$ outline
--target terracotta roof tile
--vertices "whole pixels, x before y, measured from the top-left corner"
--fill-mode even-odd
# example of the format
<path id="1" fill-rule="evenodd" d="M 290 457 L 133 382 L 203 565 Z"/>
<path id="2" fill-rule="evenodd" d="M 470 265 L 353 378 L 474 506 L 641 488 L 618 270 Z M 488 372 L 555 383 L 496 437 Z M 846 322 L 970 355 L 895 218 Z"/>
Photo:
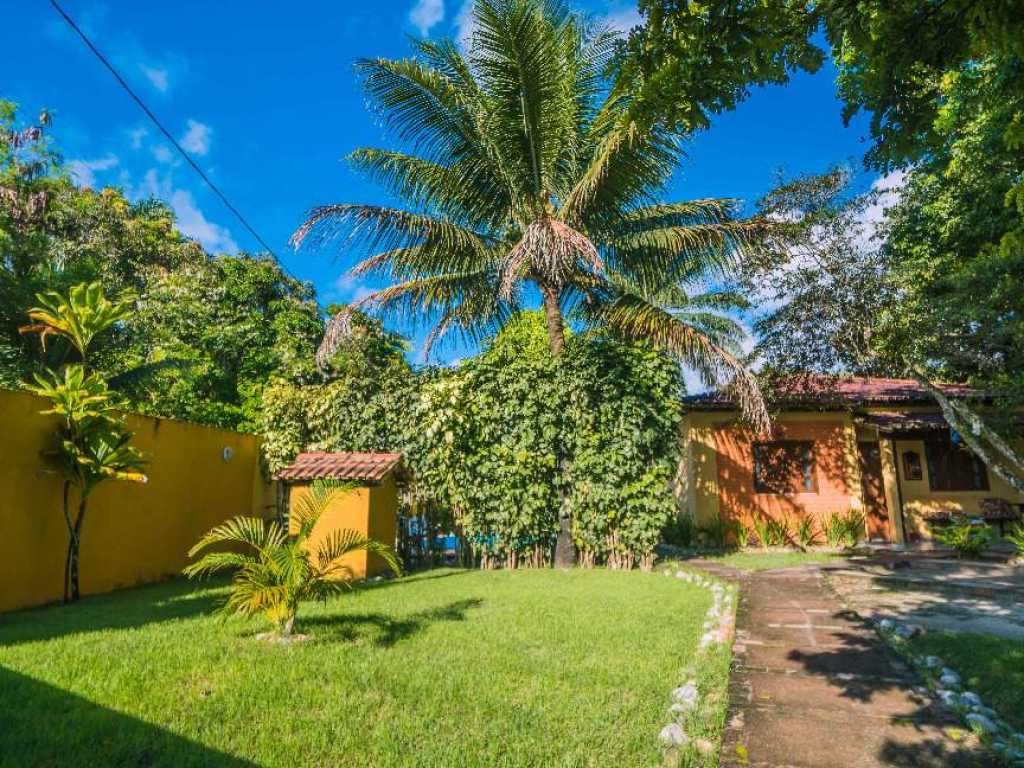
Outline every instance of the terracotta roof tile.
<path id="1" fill-rule="evenodd" d="M 778 403 L 813 405 L 820 407 L 834 406 L 845 407 L 863 405 L 873 405 L 923 403 L 935 403 L 929 393 L 914 380 L 876 377 L 831 377 L 815 375 L 802 375 L 787 381 L 776 382 L 773 399 Z M 684 398 L 691 407 L 717 409 L 735 407 L 725 394 L 715 391 Z M 964 384 L 940 384 L 941 388 L 950 396 L 961 397 L 983 394 Z"/>
<path id="2" fill-rule="evenodd" d="M 377 483 L 400 466 L 402 458 L 401 453 L 316 452 L 300 453 L 291 465 L 278 471 L 275 475 L 276 479 L 294 481 L 321 479 L 330 479 L 359 481 Z"/>

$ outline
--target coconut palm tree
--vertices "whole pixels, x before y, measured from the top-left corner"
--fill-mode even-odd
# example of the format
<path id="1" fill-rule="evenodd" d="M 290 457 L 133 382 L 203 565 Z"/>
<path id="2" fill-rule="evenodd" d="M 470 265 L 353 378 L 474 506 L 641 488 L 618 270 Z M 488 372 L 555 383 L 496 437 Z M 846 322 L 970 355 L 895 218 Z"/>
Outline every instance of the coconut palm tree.
<path id="1" fill-rule="evenodd" d="M 476 339 L 492 334 L 532 295 L 538 295 L 545 311 L 552 354 L 562 354 L 567 314 L 593 325 L 603 325 L 630 339 L 648 339 L 671 351 L 712 385 L 728 380 L 748 415 L 763 424 L 763 406 L 755 382 L 736 356 L 736 349 L 649 299 L 684 275 L 725 276 L 762 228 L 762 222 L 736 220 L 737 200 L 715 199 L 662 203 L 659 196 L 682 153 L 676 136 L 643 127 L 631 117 L 631 102 L 606 77 L 616 49 L 617 33 L 591 25 L 556 0 L 476 0 L 473 10 L 474 29 L 464 54 L 453 40 L 415 42 L 416 59 L 363 59 L 357 63 L 368 97 L 409 152 L 370 148 L 355 150 L 349 160 L 408 204 L 407 208 L 342 203 L 315 207 L 293 237 L 293 244 L 320 246 L 340 236 L 373 252 L 352 268 L 353 275 L 380 274 L 393 284 L 366 297 L 361 304 L 434 322 L 427 346 L 451 331 Z"/>
<path id="2" fill-rule="evenodd" d="M 618 34 L 591 24 L 557 0 L 475 0 L 472 34 L 462 49 L 451 40 L 413 42 L 417 55 L 407 60 L 365 59 L 357 63 L 367 95 L 404 150 L 361 148 L 350 156 L 351 163 L 406 203 L 406 207 L 343 203 L 315 207 L 293 237 L 292 244 L 322 247 L 337 237 L 370 253 L 352 268 L 352 275 L 379 275 L 392 284 L 366 297 L 361 304 L 433 324 L 425 348 L 452 331 L 475 341 L 495 333 L 524 303 L 539 300 L 545 313 L 551 350 L 556 357 L 563 352 L 567 320 L 606 328 L 624 338 L 647 340 L 673 353 L 707 382 L 732 391 L 746 415 L 761 430 L 768 418 L 754 378 L 738 359 L 738 345 L 684 312 L 673 312 L 654 300 L 686 276 L 700 275 L 710 282 L 725 277 L 763 232 L 763 222 L 737 220 L 738 202 L 727 198 L 662 203 L 664 188 L 682 153 L 678 138 L 636 117 L 628 92 L 608 80 Z M 567 562 L 558 554 L 571 549 L 565 510 L 555 562 Z"/>
<path id="3" fill-rule="evenodd" d="M 211 546 L 230 545 L 231 550 L 209 552 L 183 570 L 184 575 L 197 577 L 225 570 L 235 571 L 230 592 L 222 608 L 225 613 L 237 613 L 248 617 L 263 615 L 274 625 L 278 638 L 291 637 L 298 608 L 302 602 L 317 599 L 323 600 L 350 587 L 351 571 L 341 560 L 353 552 L 365 551 L 378 555 L 395 574 L 401 573 L 398 558 L 391 547 L 350 529 L 334 530 L 323 537 L 314 550 L 308 542 L 318 521 L 335 497 L 351 490 L 353 485 L 318 479 L 294 507 L 293 535 L 280 522 L 240 516 L 213 528 L 188 552 L 192 558 Z"/>

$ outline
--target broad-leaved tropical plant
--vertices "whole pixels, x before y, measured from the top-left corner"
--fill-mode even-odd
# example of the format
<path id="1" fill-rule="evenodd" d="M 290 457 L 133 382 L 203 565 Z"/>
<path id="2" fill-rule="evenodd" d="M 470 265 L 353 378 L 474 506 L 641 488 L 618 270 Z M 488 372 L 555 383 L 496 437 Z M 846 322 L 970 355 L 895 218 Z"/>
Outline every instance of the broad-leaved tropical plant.
<path id="1" fill-rule="evenodd" d="M 26 383 L 27 390 L 50 401 L 51 406 L 40 413 L 59 418 L 56 447 L 44 453 L 59 466 L 64 478 L 62 501 L 69 539 L 65 562 L 64 602 L 78 601 L 80 594 L 79 566 L 82 531 L 91 494 L 100 482 L 110 479 L 145 483 L 148 477 L 142 472 L 145 462 L 140 452 L 129 444 L 133 435 L 125 426 L 123 417 L 116 409 L 120 403 L 101 375 L 87 372 L 85 362 L 89 345 L 97 335 L 125 318 L 129 310 L 127 302 L 113 302 L 107 299 L 98 283 L 73 287 L 67 297 L 53 292 L 37 296 L 41 306 L 28 311 L 33 323 L 19 329 L 24 333 L 38 333 L 44 346 L 49 336 L 66 337 L 83 362 L 65 365 L 60 372 L 49 370 L 46 375 L 35 374 L 35 384 Z M 72 514 L 70 494 L 72 487 L 78 490 L 78 509 Z"/>
<path id="2" fill-rule="evenodd" d="M 183 570 L 188 577 L 198 577 L 226 570 L 234 571 L 230 592 L 221 610 L 227 614 L 238 614 L 248 617 L 263 616 L 273 624 L 278 635 L 284 638 L 291 637 L 299 605 L 304 601 L 324 600 L 351 587 L 352 571 L 342 560 L 348 554 L 365 551 L 379 557 L 396 574 L 400 574 L 400 563 L 392 547 L 349 529 L 338 529 L 326 534 L 313 549 L 309 540 L 319 519 L 336 497 L 351 490 L 353 485 L 327 480 L 316 480 L 296 504 L 291 522 L 292 534 L 281 522 L 239 516 L 213 528 L 188 552 L 192 558 L 210 547 L 229 545 L 233 549 L 209 552 Z"/>

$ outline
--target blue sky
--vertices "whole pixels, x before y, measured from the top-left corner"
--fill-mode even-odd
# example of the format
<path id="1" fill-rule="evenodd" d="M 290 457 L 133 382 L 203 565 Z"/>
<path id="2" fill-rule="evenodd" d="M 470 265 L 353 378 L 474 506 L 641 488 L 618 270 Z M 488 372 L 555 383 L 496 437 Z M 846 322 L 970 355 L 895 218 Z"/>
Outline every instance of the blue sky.
<path id="1" fill-rule="evenodd" d="M 348 168 L 342 158 L 357 146 L 388 146 L 389 140 L 365 106 L 351 67 L 358 56 L 406 56 L 409 35 L 458 36 L 464 17 L 464 0 L 378 0 L 372 3 L 314 0 L 288 5 L 277 2 L 216 3 L 182 0 L 173 3 L 79 0 L 62 0 L 62 4 L 273 248 L 291 273 L 315 283 L 322 302 L 351 300 L 372 287 L 340 276 L 351 260 L 338 253 L 293 253 L 285 243 L 309 206 L 328 202 L 388 202 L 382 193 Z M 258 245 L 164 141 L 132 101 L 46 2 L 8 4 L 0 34 L 6 78 L 0 85 L 0 97 L 17 101 L 29 118 L 46 106 L 54 115 L 52 134 L 83 184 L 120 186 L 133 198 L 156 195 L 173 205 L 183 230 L 213 251 L 258 250 Z M 711 129 L 690 140 L 687 160 L 675 175 L 666 199 L 727 196 L 753 201 L 770 187 L 779 169 L 789 174 L 820 171 L 841 162 L 859 171 L 868 133 L 865 119 L 843 127 L 834 86 L 834 70 L 828 65 L 815 76 L 797 75 L 789 86 L 759 89 L 734 112 L 717 118 Z M 623 28 L 638 18 L 632 2 L 579 0 L 573 4 Z M 441 351 L 444 359 L 463 353 L 457 348 Z M 860 186 L 869 186 L 873 178 L 861 173 Z"/>

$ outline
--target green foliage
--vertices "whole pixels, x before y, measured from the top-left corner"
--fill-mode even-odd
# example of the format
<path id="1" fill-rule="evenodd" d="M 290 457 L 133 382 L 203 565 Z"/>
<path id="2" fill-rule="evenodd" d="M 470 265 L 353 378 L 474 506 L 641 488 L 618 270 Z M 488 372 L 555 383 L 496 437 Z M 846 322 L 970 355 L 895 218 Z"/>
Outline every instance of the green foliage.
<path id="1" fill-rule="evenodd" d="M 788 544 L 790 540 L 790 534 L 786 520 L 778 519 L 768 516 L 759 516 L 754 519 L 752 526 L 756 537 L 762 547 L 779 547 Z"/>
<path id="2" fill-rule="evenodd" d="M 262 392 L 258 429 L 264 437 L 263 454 L 268 470 L 274 472 L 290 463 L 298 452 L 305 450 L 351 451 L 401 451 L 414 430 L 412 414 L 419 384 L 403 353 L 401 344 L 376 321 L 357 312 L 354 321 L 356 330 L 329 357 L 325 377 L 316 376 L 317 383 L 296 383 L 282 379 L 273 380 Z"/>
<path id="3" fill-rule="evenodd" d="M 676 470 L 681 387 L 678 365 L 644 345 L 623 343 L 598 333 L 571 335 L 561 359 L 551 356 L 543 313 L 518 314 L 478 355 L 451 369 L 422 371 L 415 377 L 396 346 L 381 342 L 379 328 L 351 340 L 346 359 L 362 361 L 346 374 L 335 364 L 335 381 L 316 385 L 275 384 L 264 392 L 264 450 L 272 472 L 291 461 L 300 450 L 402 450 L 414 478 L 408 501 L 417 511 L 458 526 L 484 566 L 542 565 L 548 560 L 563 500 L 572 509 L 574 540 L 588 564 L 604 562 L 623 567 L 650 563 L 662 529 L 676 511 L 669 483 Z"/>
<path id="4" fill-rule="evenodd" d="M 120 404 L 101 375 L 87 372 L 85 364 L 92 339 L 126 318 L 128 304 L 108 301 L 98 284 L 82 284 L 71 289 L 67 297 L 54 293 L 38 296 L 40 306 L 29 311 L 33 324 L 21 327 L 22 332 L 38 334 L 42 343 L 50 336 L 63 337 L 70 341 L 83 362 L 65 366 L 61 373 L 50 370 L 46 375 L 35 374 L 36 385 L 24 384 L 28 391 L 51 401 L 51 406 L 40 413 L 59 417 L 56 445 L 50 453 L 59 465 L 64 477 L 63 512 L 69 536 L 64 582 L 64 602 L 79 600 L 79 561 L 81 536 L 90 496 L 97 485 L 106 479 L 146 482 L 147 478 L 141 471 L 145 463 L 140 452 L 128 444 L 133 434 L 125 428 L 123 416 L 114 409 Z M 71 512 L 69 492 L 73 485 L 78 491 L 78 513 Z"/>
<path id="5" fill-rule="evenodd" d="M 317 479 L 296 507 L 291 524 L 295 531 L 292 535 L 278 522 L 249 517 L 236 517 L 209 530 L 189 552 L 190 558 L 211 547 L 225 545 L 234 546 L 230 550 L 210 552 L 184 569 L 185 576 L 198 577 L 226 570 L 233 571 L 232 588 L 221 610 L 228 614 L 235 613 L 250 617 L 262 615 L 274 625 L 279 636 L 287 638 L 291 636 L 298 607 L 304 601 L 323 600 L 350 587 L 351 571 L 340 560 L 353 552 L 367 551 L 381 558 L 396 575 L 400 574 L 400 565 L 392 548 L 353 530 L 339 529 L 328 532 L 313 551 L 307 544 L 319 519 L 335 498 L 352 490 L 353 485 Z"/>
<path id="6" fill-rule="evenodd" d="M 824 53 L 808 39 L 820 23 L 812 5 L 800 0 L 777 2 L 696 2 L 692 0 L 640 0 L 638 5 L 644 23 L 630 32 L 618 85 L 632 93 L 636 103 L 632 110 L 648 124 L 663 124 L 685 134 L 709 127 L 711 117 L 733 109 L 749 95 L 751 85 L 786 84 L 794 70 L 818 71 L 824 60 Z"/>
<path id="7" fill-rule="evenodd" d="M 42 349 L 17 332 L 31 308 L 52 315 L 54 307 L 36 306 L 38 293 L 49 304 L 55 295 L 68 296 L 73 287 L 84 282 L 110 296 L 133 296 L 130 310 L 95 340 L 81 336 L 73 343 L 90 346 L 90 367 L 105 377 L 130 408 L 154 415 L 187 419 L 235 429 L 252 430 L 256 425 L 262 388 L 271 377 L 308 381 L 314 374 L 313 353 L 323 328 L 311 286 L 288 278 L 272 260 L 244 255 L 211 257 L 176 228 L 172 209 L 156 199 L 131 203 L 116 189 L 93 190 L 75 187 L 51 144 L 45 123 L 22 128 L 12 103 L 0 101 L 0 286 L 0 386 L 18 387 L 19 381 L 65 362 L 70 351 L 66 343 L 48 344 Z M 64 337 L 77 332 L 71 315 Z"/>
<path id="8" fill-rule="evenodd" d="M 990 545 L 993 538 L 993 533 L 990 527 L 983 523 L 973 521 L 964 515 L 954 515 L 946 525 L 935 527 L 932 532 L 934 539 L 955 550 L 960 558 L 978 558 Z"/>
<path id="9" fill-rule="evenodd" d="M 796 540 L 799 546 L 804 549 L 814 545 L 818 542 L 819 534 L 815 527 L 815 523 L 814 518 L 809 515 L 804 515 L 798 518 L 794 532 Z"/>
<path id="10" fill-rule="evenodd" d="M 863 513 L 859 513 L 853 510 L 845 512 L 834 512 L 827 517 L 824 527 L 824 533 L 826 540 L 831 547 L 853 547 L 865 537 L 865 527 L 866 519 Z"/>
<path id="11" fill-rule="evenodd" d="M 729 198 L 660 203 L 682 148 L 676 137 L 662 130 L 646 130 L 629 117 L 628 100 L 607 77 L 618 35 L 588 21 L 558 0 L 474 0 L 470 10 L 475 30 L 463 49 L 452 41 L 414 41 L 415 58 L 361 60 L 357 66 L 370 102 L 409 153 L 364 147 L 351 155 L 352 164 L 384 185 L 407 208 L 343 203 L 315 207 L 292 240 L 316 245 L 345 236 L 371 253 L 353 268 L 353 274 L 375 274 L 392 284 L 364 300 L 398 316 L 419 316 L 433 324 L 432 341 L 452 332 L 480 340 L 503 326 L 523 307 L 524 297 L 537 291 L 543 299 L 550 348 L 557 357 L 565 346 L 566 315 L 579 327 L 608 329 L 621 339 L 643 340 L 669 352 L 712 382 L 729 381 L 743 411 L 762 427 L 767 419 L 756 385 L 720 323 L 713 332 L 654 298 L 664 289 L 681 286 L 696 290 L 710 274 L 726 272 L 768 227 L 768 223 L 740 221 L 738 202 Z"/>
<path id="12" fill-rule="evenodd" d="M 662 530 L 662 540 L 668 545 L 681 548 L 691 548 L 696 544 L 697 530 L 695 522 L 689 515 L 675 515 Z"/>
<path id="13" fill-rule="evenodd" d="M 1024 523 L 1017 523 L 1009 529 L 1006 535 L 1006 540 L 1010 542 L 1015 548 L 1018 556 L 1024 556 Z"/>

